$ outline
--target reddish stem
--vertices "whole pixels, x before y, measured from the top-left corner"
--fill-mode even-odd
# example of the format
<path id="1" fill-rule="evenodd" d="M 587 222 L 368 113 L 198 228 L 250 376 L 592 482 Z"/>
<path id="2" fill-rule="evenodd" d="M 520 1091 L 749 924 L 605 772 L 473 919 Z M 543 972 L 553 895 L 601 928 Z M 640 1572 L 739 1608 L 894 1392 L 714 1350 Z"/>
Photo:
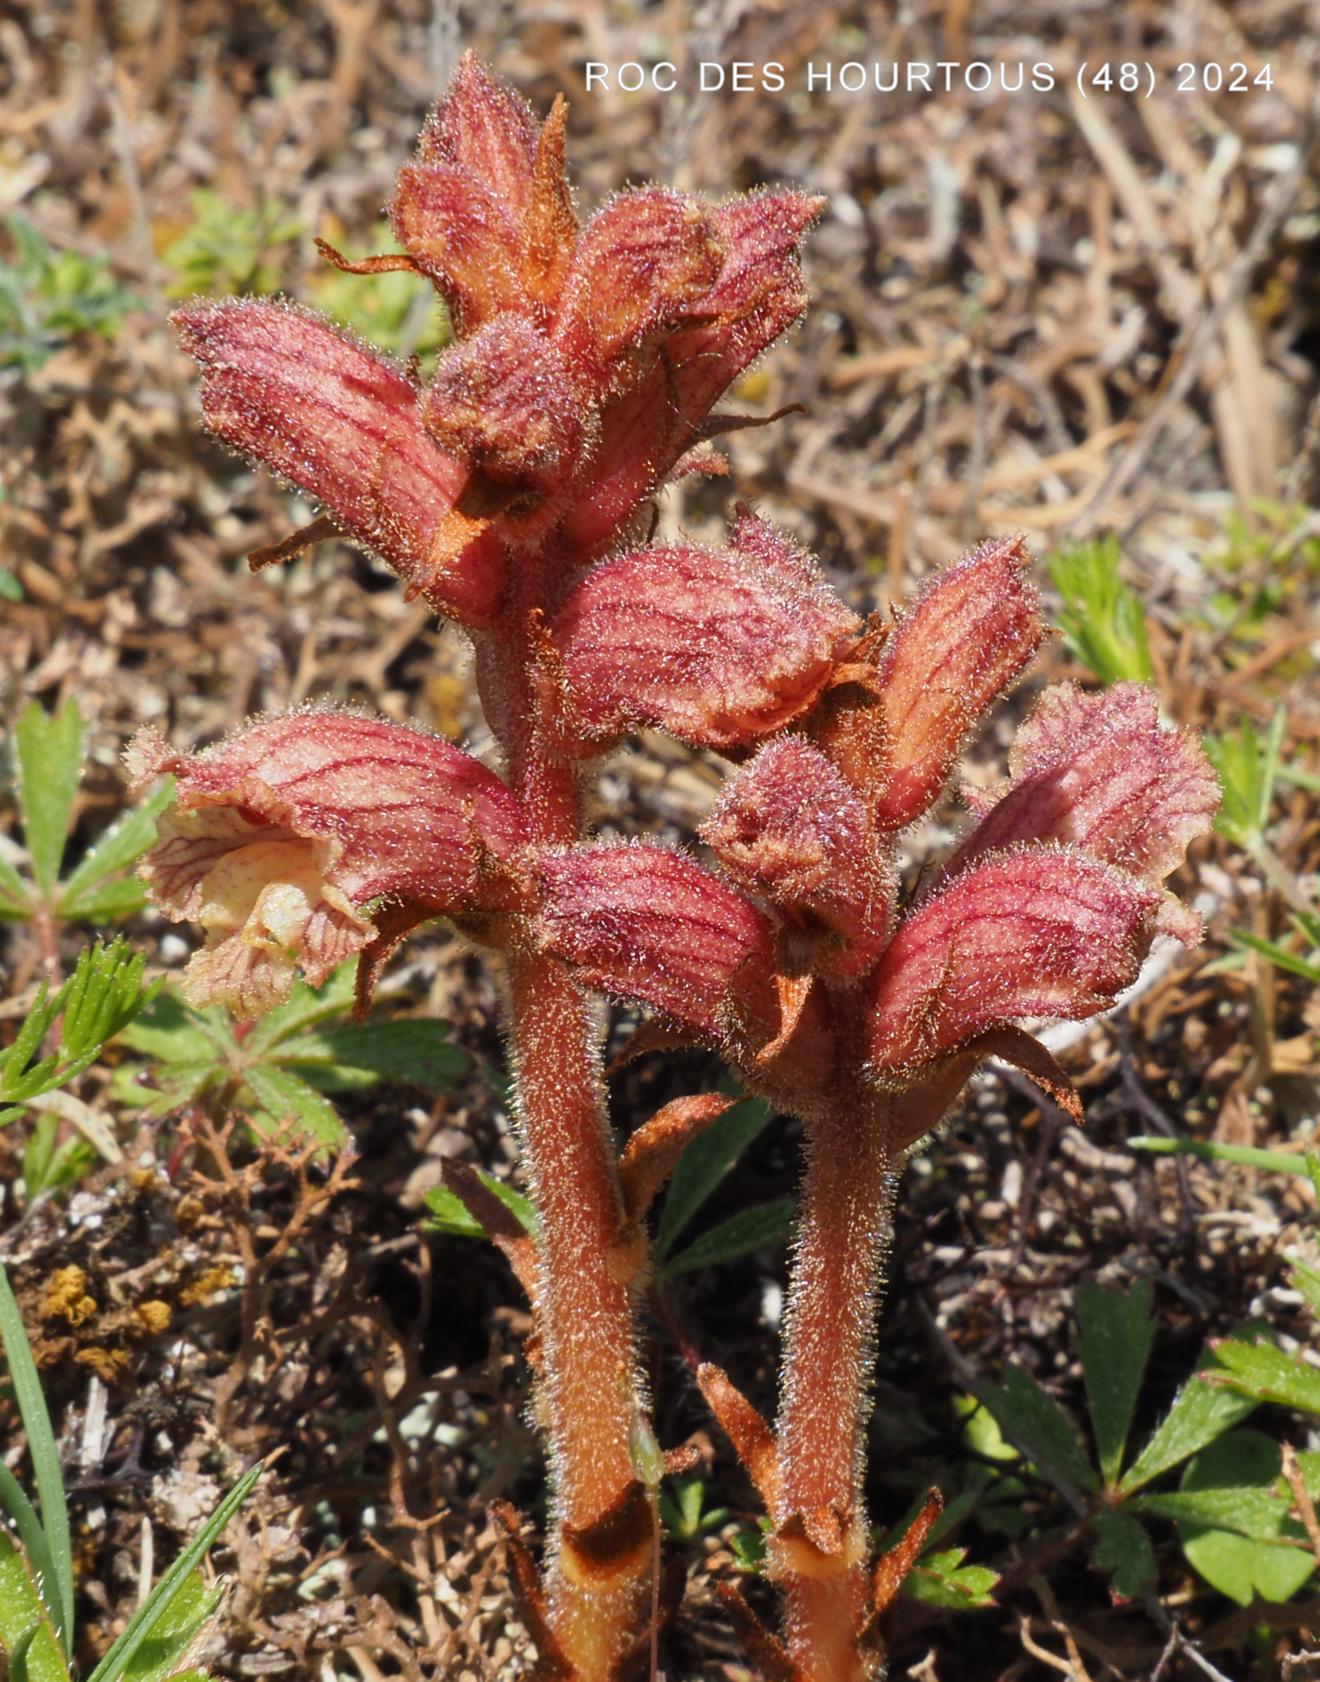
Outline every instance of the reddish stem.
<path id="1" fill-rule="evenodd" d="M 859 1682 L 875 1673 L 879 1661 L 860 1652 L 858 1638 L 868 1612 L 866 1522 L 863 1499 L 864 1431 L 874 1347 L 873 1322 L 884 1248 L 889 1235 L 893 1188 L 889 1142 L 892 1101 L 857 1092 L 817 1120 L 810 1129 L 802 1214 L 790 1285 L 778 1435 L 780 1482 L 776 1527 L 797 1531 L 804 1518 L 808 1534 L 827 1539 L 833 1527 L 840 1541 L 827 1552 L 805 1540 L 777 1542 L 776 1574 L 782 1578 L 787 1600 L 786 1626 L 789 1648 L 805 1682 Z"/>
<path id="2" fill-rule="evenodd" d="M 551 1625 L 578 1682 L 606 1682 L 642 1615 L 652 1556 L 649 1524 L 643 1543 L 587 1557 L 563 1533 L 584 1531 L 617 1505 L 636 1481 L 630 1439 L 640 1406 L 632 1292 L 615 1248 L 622 1218 L 616 1159 L 607 1124 L 596 1011 L 588 992 L 560 962 L 522 945 L 508 951 L 508 1020 L 513 1052 L 523 1159 L 540 1224 L 537 1316 L 542 1352 L 542 1388 L 548 1421 L 556 1499 L 548 1578 Z M 548 746 L 530 676 L 530 613 L 546 605 L 555 556 L 521 557 L 506 619 L 480 649 L 479 680 L 488 718 L 505 752 L 509 782 L 523 801 L 535 840 L 568 845 L 582 838 L 577 770 Z"/>

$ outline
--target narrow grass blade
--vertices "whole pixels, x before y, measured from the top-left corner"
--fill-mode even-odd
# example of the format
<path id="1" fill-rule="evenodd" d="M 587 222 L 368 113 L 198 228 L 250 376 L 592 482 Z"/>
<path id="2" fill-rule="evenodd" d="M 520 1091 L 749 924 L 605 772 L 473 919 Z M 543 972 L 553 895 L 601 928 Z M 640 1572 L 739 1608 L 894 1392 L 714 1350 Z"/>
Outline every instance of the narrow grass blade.
<path id="1" fill-rule="evenodd" d="M 1252 1147 L 1221 1144 L 1216 1142 L 1164 1138 L 1159 1136 L 1132 1136 L 1127 1142 L 1131 1148 L 1158 1154 L 1182 1155 L 1308 1178 L 1309 1172 L 1306 1157 Z"/>
<path id="2" fill-rule="evenodd" d="M 267 1463 L 263 1461 L 249 1469 L 220 1502 L 203 1528 L 160 1580 L 146 1601 L 105 1655 L 90 1676 L 87 1682 L 121 1682 L 139 1649 L 168 1611 L 177 1593 L 182 1589 L 257 1482 Z"/>
<path id="3" fill-rule="evenodd" d="M 0 1264 L 0 1334 L 19 1411 L 26 1432 L 44 1533 L 57 1591 L 60 1614 L 57 1624 L 66 1648 L 72 1649 L 74 1625 L 74 1586 L 69 1518 L 59 1454 L 35 1363 L 31 1353 L 22 1317 L 5 1269 Z"/>

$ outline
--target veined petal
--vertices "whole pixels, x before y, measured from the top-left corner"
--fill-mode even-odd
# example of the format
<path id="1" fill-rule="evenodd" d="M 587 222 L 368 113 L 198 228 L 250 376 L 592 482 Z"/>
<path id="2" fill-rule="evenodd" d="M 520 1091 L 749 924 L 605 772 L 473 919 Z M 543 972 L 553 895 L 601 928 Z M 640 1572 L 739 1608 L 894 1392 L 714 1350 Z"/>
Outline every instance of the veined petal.
<path id="1" fill-rule="evenodd" d="M 141 867 L 155 899 L 170 916 L 201 921 L 209 942 L 189 971 L 192 998 L 223 998 L 244 1015 L 266 1009 L 292 985 L 295 962 L 317 981 L 346 956 L 365 947 L 377 930 L 359 908 L 378 898 L 434 913 L 479 914 L 508 908 L 518 893 L 508 859 L 524 839 L 520 811 L 510 791 L 492 772 L 446 741 L 413 729 L 364 717 L 309 709 L 255 723 L 200 755 L 173 754 L 164 740 L 147 731 L 136 737 L 127 755 L 134 780 L 171 770 L 180 781 L 177 804 L 160 819 L 157 841 Z"/>
<path id="2" fill-rule="evenodd" d="M 952 872 L 987 852 L 1027 842 L 1068 842 L 1155 885 L 1180 864 L 1190 841 L 1208 830 L 1221 796 L 1217 778 L 1194 735 L 1161 728 L 1155 692 L 1140 684 L 1124 683 L 1090 694 L 1066 683 L 1048 688 L 1017 734 L 1010 756 L 1011 786 L 984 814 L 949 866 Z"/>
<path id="3" fill-rule="evenodd" d="M 591 984 L 611 994 L 649 1004 L 709 1040 L 719 1040 L 726 1028 L 731 997 L 744 980 L 757 983 L 771 974 L 774 952 L 774 926 L 748 900 L 689 858 L 653 843 L 634 842 L 541 853 L 532 865 L 543 895 L 535 926 L 541 946 L 580 969 Z"/>
<path id="4" fill-rule="evenodd" d="M 467 465 L 441 452 L 420 423 L 415 385 L 400 371 L 310 310 L 259 299 L 191 305 L 174 314 L 183 345 L 202 365 L 202 414 L 209 429 L 218 437 L 321 501 L 345 533 L 375 550 L 404 577 L 426 591 L 433 571 L 432 549 L 439 530 L 468 478 Z M 500 581 L 489 557 L 474 551 L 467 566 L 451 566 L 445 580 L 451 612 L 478 622 L 497 604 Z"/>
<path id="5" fill-rule="evenodd" d="M 886 645 L 878 667 L 890 742 L 890 779 L 876 810 L 880 820 L 890 829 L 902 828 L 920 816 L 938 795 L 973 725 L 1028 664 L 1047 633 L 1038 613 L 1038 596 L 1025 577 L 1028 560 L 1021 538 L 988 542 L 937 576 L 897 625 Z"/>
<path id="6" fill-rule="evenodd" d="M 900 925 L 872 977 L 871 1067 L 883 1079 L 905 1079 L 937 1060 L 959 1050 L 990 1029 L 1028 1015 L 1081 1019 L 1107 1008 L 1136 977 L 1151 942 L 1160 895 L 1128 873 L 1073 851 L 1035 845 L 984 857 L 910 913 Z"/>
<path id="7" fill-rule="evenodd" d="M 830 590 L 808 557 L 765 524 L 747 515 L 731 531 L 734 548 L 710 549 L 691 545 L 629 551 L 599 564 L 568 598 L 550 630 L 562 668 L 571 712 L 589 739 L 607 740 L 641 724 L 661 728 L 695 745 L 723 749 L 743 746 L 782 727 L 808 709 L 831 676 L 838 653 L 859 628 L 859 621 Z"/>

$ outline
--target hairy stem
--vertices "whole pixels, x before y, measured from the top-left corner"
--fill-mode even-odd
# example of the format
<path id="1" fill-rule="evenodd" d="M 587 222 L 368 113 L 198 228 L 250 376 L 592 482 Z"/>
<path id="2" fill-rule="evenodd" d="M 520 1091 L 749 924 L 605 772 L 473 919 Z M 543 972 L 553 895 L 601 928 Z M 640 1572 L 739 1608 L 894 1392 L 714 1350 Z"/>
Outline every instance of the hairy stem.
<path id="1" fill-rule="evenodd" d="M 817 1120 L 810 1129 L 802 1214 L 789 1291 L 778 1437 L 780 1480 L 776 1526 L 775 1569 L 783 1582 L 787 1603 L 786 1628 L 790 1652 L 807 1682 L 859 1682 L 875 1673 L 878 1661 L 859 1651 L 859 1637 L 868 1612 L 865 1510 L 863 1504 L 864 1434 L 873 1352 L 873 1322 L 884 1248 L 889 1235 L 893 1188 L 890 1147 L 892 1100 L 857 1094 Z"/>
<path id="2" fill-rule="evenodd" d="M 641 1404 L 630 1281 L 616 1249 L 622 1213 L 615 1154 L 607 1123 L 596 1017 L 589 993 L 557 960 L 517 944 L 508 952 L 508 1016 L 524 1162 L 539 1219 L 537 1323 L 540 1341 L 541 1387 L 551 1445 L 556 1501 L 547 1585 L 552 1629 L 577 1682 L 608 1682 L 620 1654 L 641 1623 L 653 1554 L 650 1504 L 632 1463 L 631 1438 Z M 504 749 L 510 782 L 524 803 L 536 841 L 567 845 L 581 838 L 580 800 L 575 769 L 551 751 L 538 724 L 536 698 L 528 679 L 530 612 L 543 604 L 551 556 L 523 563 L 506 620 L 480 652 L 479 675 L 488 718 Z"/>

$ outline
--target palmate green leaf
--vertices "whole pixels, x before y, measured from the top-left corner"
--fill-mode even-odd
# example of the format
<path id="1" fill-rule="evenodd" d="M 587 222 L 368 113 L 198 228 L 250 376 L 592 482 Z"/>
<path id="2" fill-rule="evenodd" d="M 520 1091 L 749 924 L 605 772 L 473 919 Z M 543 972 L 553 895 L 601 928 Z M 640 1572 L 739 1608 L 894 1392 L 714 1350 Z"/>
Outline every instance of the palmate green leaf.
<path id="1" fill-rule="evenodd" d="M 1063 601 L 1059 621 L 1068 649 L 1105 683 L 1127 680 L 1151 682 L 1152 672 L 1144 610 L 1137 595 L 1122 581 L 1120 552 L 1115 537 L 1111 536 L 1056 551 L 1046 560 L 1050 576 Z"/>
<path id="2" fill-rule="evenodd" d="M 245 1104 L 241 1093 L 238 1107 L 245 1108 L 254 1129 L 266 1135 L 287 1131 L 315 1140 L 332 1149 L 342 1149 L 349 1141 L 348 1130 L 332 1104 L 291 1070 L 274 1064 L 258 1063 L 246 1068 L 244 1085 L 254 1102 Z"/>
<path id="3" fill-rule="evenodd" d="M 85 1062 L 95 1057 L 106 1042 L 117 1036 L 158 993 L 162 984 L 157 981 L 144 989 L 142 981 L 147 955 L 133 950 L 121 937 L 108 945 L 100 943 L 80 954 L 74 973 L 60 993 L 64 1015 L 61 1030 L 62 1048 L 70 1058 Z"/>
<path id="4" fill-rule="evenodd" d="M 109 1088 L 111 1096 L 142 1120 L 161 1120 L 199 1099 L 210 1086 L 224 1079 L 225 1071 L 211 1058 L 200 1062 L 188 1063 L 124 1064 L 113 1071 Z"/>
<path id="5" fill-rule="evenodd" d="M 465 1051 L 448 1043 L 448 1025 L 440 1021 L 404 1019 L 315 1029 L 281 1041 L 270 1054 L 281 1062 L 293 1066 L 302 1077 L 324 1092 L 346 1091 L 368 1086 L 383 1078 L 420 1086 L 431 1092 L 445 1091 L 466 1072 L 469 1060 Z"/>
<path id="6" fill-rule="evenodd" d="M 69 1671 L 59 1642 L 26 1560 L 6 1534 L 0 1529 L 0 1651 L 8 1660 L 10 1682 L 18 1682 L 24 1677 L 30 1682 L 69 1682 Z"/>
<path id="7" fill-rule="evenodd" d="M 1249 718 L 1243 718 L 1236 734 L 1203 735 L 1204 747 L 1220 779 L 1224 799 L 1214 822 L 1214 828 L 1248 851 L 1257 845 L 1268 826 L 1287 712 L 1280 706 L 1273 717 L 1269 731 L 1262 736 Z"/>
<path id="8" fill-rule="evenodd" d="M 1216 1588 L 1245 1607 L 1256 1594 L 1269 1602 L 1288 1600 L 1310 1577 L 1316 1565 L 1302 1526 L 1287 1516 L 1291 1497 L 1279 1478 L 1281 1455 L 1279 1445 L 1261 1431 L 1241 1430 L 1226 1434 L 1194 1458 L 1183 1475 L 1179 1495 L 1163 1497 L 1165 1515 L 1178 1520 L 1183 1551 L 1194 1568 Z M 1154 1509 L 1159 1497 L 1142 1497 Z M 1182 1509 L 1170 1509 L 1170 1503 L 1183 1503 Z"/>
<path id="9" fill-rule="evenodd" d="M 965 1565 L 967 1550 L 962 1547 L 922 1556 L 904 1581 L 902 1591 L 905 1596 L 924 1604 L 952 1611 L 968 1611 L 986 1609 L 994 1605 L 993 1591 L 999 1580 L 998 1574 L 987 1567 Z"/>
<path id="10" fill-rule="evenodd" d="M 186 1585 L 210 1548 L 220 1536 L 261 1475 L 265 1463 L 259 1463 L 248 1471 L 224 1497 L 203 1527 L 161 1579 L 144 1604 L 110 1648 L 90 1676 L 87 1682 L 122 1682 L 143 1645 L 154 1633 L 157 1625 L 170 1611 L 176 1596 Z"/>
<path id="11" fill-rule="evenodd" d="M 235 1044 L 227 1015 L 219 1008 L 198 1011 L 189 1006 L 170 988 L 160 992 L 119 1036 L 120 1044 L 162 1063 L 194 1064 L 199 1062 L 228 1063 L 234 1052 Z"/>
<path id="12" fill-rule="evenodd" d="M 54 716 L 47 715 L 37 702 L 31 702 L 20 717 L 15 735 L 17 750 L 17 792 L 34 879 L 46 899 L 53 897 L 70 825 L 72 808 L 82 770 L 85 733 L 84 722 L 76 705 L 70 698 Z"/>
<path id="13" fill-rule="evenodd" d="M 1106 1291 L 1089 1284 L 1078 1295 L 1079 1345 L 1088 1408 L 1095 1437 L 1103 1480 L 1110 1488 L 1116 1483 L 1138 1395 L 1156 1330 L 1150 1313 L 1151 1295 L 1149 1281 L 1139 1280 L 1123 1291 Z"/>
<path id="14" fill-rule="evenodd" d="M 689 1271 L 711 1267 L 732 1261 L 764 1248 L 782 1243 L 787 1237 L 793 1222 L 795 1203 L 793 1198 L 787 1197 L 749 1206 L 697 1236 L 690 1244 L 662 1264 L 658 1271 L 660 1279 L 668 1279 Z"/>
<path id="15" fill-rule="evenodd" d="M 663 1260 L 698 1209 L 704 1204 L 746 1148 L 766 1126 L 772 1113 L 769 1105 L 761 1099 L 747 1099 L 727 1109 L 686 1147 L 671 1177 L 655 1240 L 656 1259 Z"/>
<path id="16" fill-rule="evenodd" d="M 244 1043 L 247 1054 L 258 1059 L 290 1037 L 333 1017 L 343 1015 L 353 1004 L 357 959 L 351 959 L 338 967 L 321 987 L 315 990 L 299 978 L 288 999 L 267 1013 L 255 1024 Z"/>
<path id="17" fill-rule="evenodd" d="M 1205 1365 L 1180 1388 L 1168 1413 L 1119 1482 L 1118 1490 L 1129 1496 L 1178 1465 L 1233 1428 L 1255 1408 L 1257 1401 L 1205 1383 Z"/>
<path id="18" fill-rule="evenodd" d="M 74 1625 L 74 1584 L 70 1527 L 60 1458 L 44 1396 L 22 1317 L 5 1269 L 0 1264 L 0 1340 L 28 1446 L 49 1564 L 54 1580 L 43 1596 L 51 1607 L 54 1626 L 71 1651 Z"/>
<path id="19" fill-rule="evenodd" d="M 1002 1385 L 984 1384 L 978 1393 L 1009 1439 L 1017 1444 L 1046 1476 L 1076 1492 L 1094 1487 L 1098 1480 L 1072 1422 L 1057 1402 L 1025 1371 L 1012 1365 L 1005 1367 Z"/>
<path id="20" fill-rule="evenodd" d="M 1215 1365 L 1207 1369 L 1206 1376 L 1210 1382 L 1253 1402 L 1268 1402 L 1320 1415 L 1320 1371 L 1298 1355 L 1289 1354 L 1270 1342 L 1220 1341 L 1214 1348 Z"/>
<path id="21" fill-rule="evenodd" d="M 1125 1600 L 1138 1599 L 1156 1577 L 1156 1566 L 1153 1546 L 1144 1527 L 1134 1514 L 1121 1508 L 1102 1508 L 1093 1515 L 1092 1525 L 1095 1541 L 1092 1557 L 1094 1565 L 1109 1577 L 1115 1593 Z"/>
<path id="22" fill-rule="evenodd" d="M 145 900 L 145 889 L 133 879 L 110 883 L 107 879 L 132 866 L 154 843 L 157 817 L 174 799 L 175 779 L 167 776 L 142 803 L 131 809 L 106 830 L 64 882 L 56 912 L 63 919 L 99 920 L 108 914 L 127 914 L 106 909 L 121 905 L 132 911 Z"/>

